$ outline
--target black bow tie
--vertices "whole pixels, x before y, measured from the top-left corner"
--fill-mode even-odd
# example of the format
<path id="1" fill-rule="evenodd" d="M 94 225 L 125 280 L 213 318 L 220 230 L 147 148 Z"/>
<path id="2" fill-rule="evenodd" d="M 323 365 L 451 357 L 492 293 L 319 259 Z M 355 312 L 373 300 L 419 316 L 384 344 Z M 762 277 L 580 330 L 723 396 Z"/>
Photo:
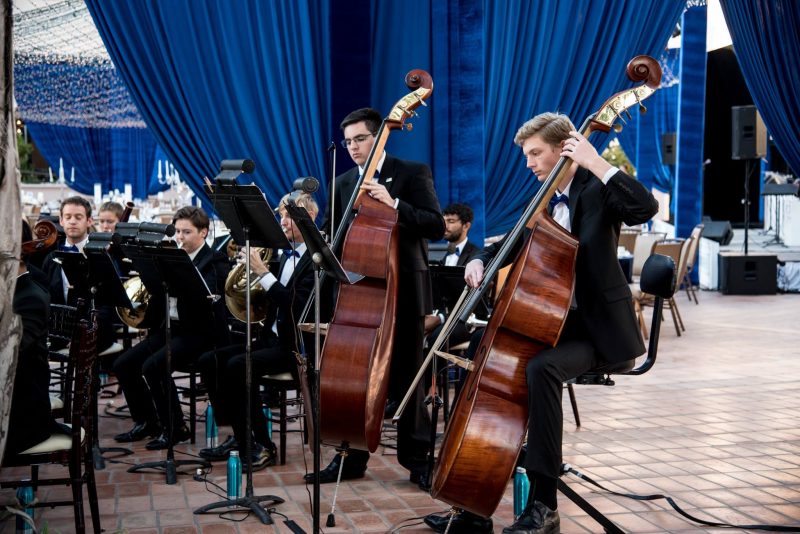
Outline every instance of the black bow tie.
<path id="1" fill-rule="evenodd" d="M 447 248 L 447 253 L 448 255 L 455 254 L 457 257 L 460 256 L 460 250 L 457 246 L 456 244 L 450 243 Z"/>
<path id="2" fill-rule="evenodd" d="M 293 256 L 298 258 L 301 256 L 300 255 L 296 250 L 292 249 L 283 249 L 282 254 L 288 258 Z"/>
<path id="3" fill-rule="evenodd" d="M 70 252 L 79 252 L 78 246 L 74 245 L 66 245 L 66 244 L 61 246 L 61 251 Z"/>
<path id="4" fill-rule="evenodd" d="M 549 204 L 551 210 L 555 208 L 557 204 L 561 203 L 563 202 L 569 209 L 569 202 L 568 195 L 564 194 L 555 193 L 555 195 L 550 199 Z"/>

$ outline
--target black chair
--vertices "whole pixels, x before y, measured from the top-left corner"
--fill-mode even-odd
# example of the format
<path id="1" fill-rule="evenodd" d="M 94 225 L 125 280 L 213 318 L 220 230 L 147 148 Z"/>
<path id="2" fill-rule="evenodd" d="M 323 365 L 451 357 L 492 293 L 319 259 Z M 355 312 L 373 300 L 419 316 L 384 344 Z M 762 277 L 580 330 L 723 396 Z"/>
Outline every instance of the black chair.
<path id="1" fill-rule="evenodd" d="M 83 484 L 87 486 L 94 533 L 100 534 L 101 530 L 92 454 L 93 429 L 91 404 L 94 400 L 93 389 L 93 377 L 96 355 L 97 323 L 93 315 L 92 322 L 83 319 L 78 324 L 71 341 L 69 353 L 73 385 L 70 418 L 70 435 L 55 432 L 46 440 L 24 451 L 3 460 L 3 467 L 18 466 L 31 466 L 31 480 L 1 482 L 0 487 L 11 487 L 32 486 L 35 492 L 39 486 L 70 485 L 72 490 L 72 500 L 37 502 L 33 506 L 38 507 L 73 506 L 76 533 L 83 534 L 85 530 L 83 495 Z M 39 479 L 39 465 L 58 464 L 67 466 L 69 474 L 65 477 L 45 479 Z"/>
<path id="2" fill-rule="evenodd" d="M 286 445 L 288 432 L 302 432 L 306 444 L 308 439 L 305 429 L 305 416 L 303 410 L 303 398 L 301 394 L 301 386 L 298 380 L 289 372 L 264 375 L 257 379 L 257 385 L 265 387 L 262 396 L 264 405 L 272 410 L 271 424 L 278 424 L 279 440 L 279 456 L 281 466 L 286 464 Z M 288 422 L 300 421 L 300 429 L 294 430 L 288 430 Z M 288 397 L 288 391 L 296 391 L 295 397 Z M 288 408 L 293 405 L 296 409 L 289 413 Z M 278 412 L 276 417 L 274 410 Z"/>
<path id="3" fill-rule="evenodd" d="M 639 366 L 635 366 L 635 359 L 601 366 L 575 378 L 572 382 L 583 385 L 598 385 L 611 386 L 615 385 L 614 375 L 642 375 L 653 367 L 656 361 L 663 306 L 664 301 L 672 298 L 677 286 L 677 275 L 675 261 L 668 256 L 653 254 L 646 261 L 642 269 L 640 284 L 643 291 L 655 297 L 649 342 L 646 358 Z M 607 533 L 622 533 L 623 531 L 568 486 L 563 480 L 559 478 L 558 483 L 559 490 L 605 528 Z M 563 465 L 562 472 L 567 472 Z"/>

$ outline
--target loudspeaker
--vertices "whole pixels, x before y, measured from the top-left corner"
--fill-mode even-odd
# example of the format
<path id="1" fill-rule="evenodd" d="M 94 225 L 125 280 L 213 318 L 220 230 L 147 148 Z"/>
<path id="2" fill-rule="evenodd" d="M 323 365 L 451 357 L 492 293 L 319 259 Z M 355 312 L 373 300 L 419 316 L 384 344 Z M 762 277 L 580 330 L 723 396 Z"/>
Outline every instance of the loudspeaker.
<path id="1" fill-rule="evenodd" d="M 756 255 L 746 255 L 739 253 L 724 252 L 719 254 L 719 279 L 720 289 L 723 294 L 742 295 L 772 295 L 776 293 L 777 283 L 777 256 L 760 254 Z"/>
<path id="2" fill-rule="evenodd" d="M 766 155 L 766 146 L 767 136 L 765 126 L 755 106 L 732 106 L 732 159 L 736 160 L 745 159 L 756 159 Z"/>
<path id="3" fill-rule="evenodd" d="M 676 133 L 674 132 L 663 133 L 661 139 L 661 146 L 662 164 L 667 165 L 676 165 Z"/>
<path id="4" fill-rule="evenodd" d="M 701 236 L 708 239 L 718 242 L 722 246 L 727 245 L 730 243 L 733 237 L 733 232 L 730 221 L 703 221 L 704 227 Z"/>

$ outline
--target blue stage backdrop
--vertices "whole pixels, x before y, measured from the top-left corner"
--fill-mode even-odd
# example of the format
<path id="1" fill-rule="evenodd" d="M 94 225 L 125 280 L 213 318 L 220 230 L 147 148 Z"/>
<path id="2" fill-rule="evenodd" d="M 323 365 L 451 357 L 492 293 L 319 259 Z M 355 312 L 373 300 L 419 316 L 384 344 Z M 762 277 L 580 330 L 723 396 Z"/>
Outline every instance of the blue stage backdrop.
<path id="1" fill-rule="evenodd" d="M 731 34 L 734 49 L 748 88 L 769 132 L 794 174 L 800 176 L 800 92 L 800 3 L 795 0 L 721 0 L 722 9 Z"/>
<path id="2" fill-rule="evenodd" d="M 273 204 L 299 175 L 327 176 L 325 150 L 331 140 L 341 140 L 338 123 L 351 110 L 368 104 L 385 114 L 407 91 L 401 82 L 407 71 L 419 67 L 431 72 L 435 85 L 430 104 L 415 121 L 415 131 L 393 134 L 388 149 L 399 156 L 431 163 L 441 202 L 465 201 L 478 204 L 475 239 L 504 232 L 512 225 L 536 188 L 512 139 L 518 126 L 537 113 L 552 110 L 564 111 L 579 123 L 613 93 L 631 85 L 624 76 L 625 63 L 636 54 L 660 55 L 684 7 L 684 0 L 645 3 L 631 0 L 518 1 L 456 0 L 447 3 L 430 0 L 311 0 L 262 2 L 254 0 L 221 1 L 166 0 L 152 3 L 85 1 L 112 58 L 147 123 L 188 184 L 202 196 L 202 177 L 214 175 L 221 158 L 252 157 L 258 165 L 254 179 Z M 338 173 L 350 165 L 340 149 Z"/>

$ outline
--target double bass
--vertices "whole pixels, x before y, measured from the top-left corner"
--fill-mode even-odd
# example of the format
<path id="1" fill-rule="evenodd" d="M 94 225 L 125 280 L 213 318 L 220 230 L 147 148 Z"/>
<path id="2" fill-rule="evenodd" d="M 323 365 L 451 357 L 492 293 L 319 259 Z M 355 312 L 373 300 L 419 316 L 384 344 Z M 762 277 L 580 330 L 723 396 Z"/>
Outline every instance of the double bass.
<path id="1" fill-rule="evenodd" d="M 393 344 L 399 270 L 398 245 L 398 211 L 370 197 L 360 190 L 362 183 L 372 181 L 381 155 L 391 132 L 404 128 L 404 123 L 431 94 L 433 85 L 430 75 L 423 70 L 412 70 L 405 78 L 406 84 L 412 91 L 396 103 L 379 128 L 375 142 L 364 165 L 364 174 L 354 187 L 358 193 L 351 205 L 342 213 L 344 222 L 352 207 L 357 210 L 347 231 L 341 255 L 343 269 L 365 277 L 353 285 L 341 285 L 334 314 L 329 324 L 320 362 L 320 439 L 330 443 L 346 442 L 352 447 L 373 452 L 377 449 L 383 422 L 383 414 L 388 392 L 389 369 Z M 339 228 L 340 233 L 347 226 L 343 224 Z"/>
<path id="2" fill-rule="evenodd" d="M 527 362 L 541 351 L 557 343 L 572 301 L 574 271 L 578 244 L 576 239 L 553 220 L 546 212 L 548 202 L 569 170 L 571 160 L 562 157 L 508 235 L 498 254 L 486 268 L 483 282 L 480 287 L 465 291 L 451 316 L 463 320 L 486 289 L 488 282 L 507 258 L 512 247 L 528 228 L 530 232 L 508 276 L 474 358 L 474 372 L 470 373 L 452 412 L 433 475 L 431 495 L 456 507 L 486 517 L 491 516 L 499 503 L 514 469 L 527 430 L 528 410 L 525 370 Z M 587 118 L 579 130 L 587 137 L 594 131 L 609 132 L 621 113 L 644 100 L 658 88 L 662 71 L 655 60 L 646 56 L 637 56 L 628 63 L 627 74 L 631 80 L 646 82 L 641 85 L 616 94 L 605 102 L 599 111 Z M 452 326 L 445 324 L 444 335 Z M 429 358 L 438 348 L 435 343 Z"/>

